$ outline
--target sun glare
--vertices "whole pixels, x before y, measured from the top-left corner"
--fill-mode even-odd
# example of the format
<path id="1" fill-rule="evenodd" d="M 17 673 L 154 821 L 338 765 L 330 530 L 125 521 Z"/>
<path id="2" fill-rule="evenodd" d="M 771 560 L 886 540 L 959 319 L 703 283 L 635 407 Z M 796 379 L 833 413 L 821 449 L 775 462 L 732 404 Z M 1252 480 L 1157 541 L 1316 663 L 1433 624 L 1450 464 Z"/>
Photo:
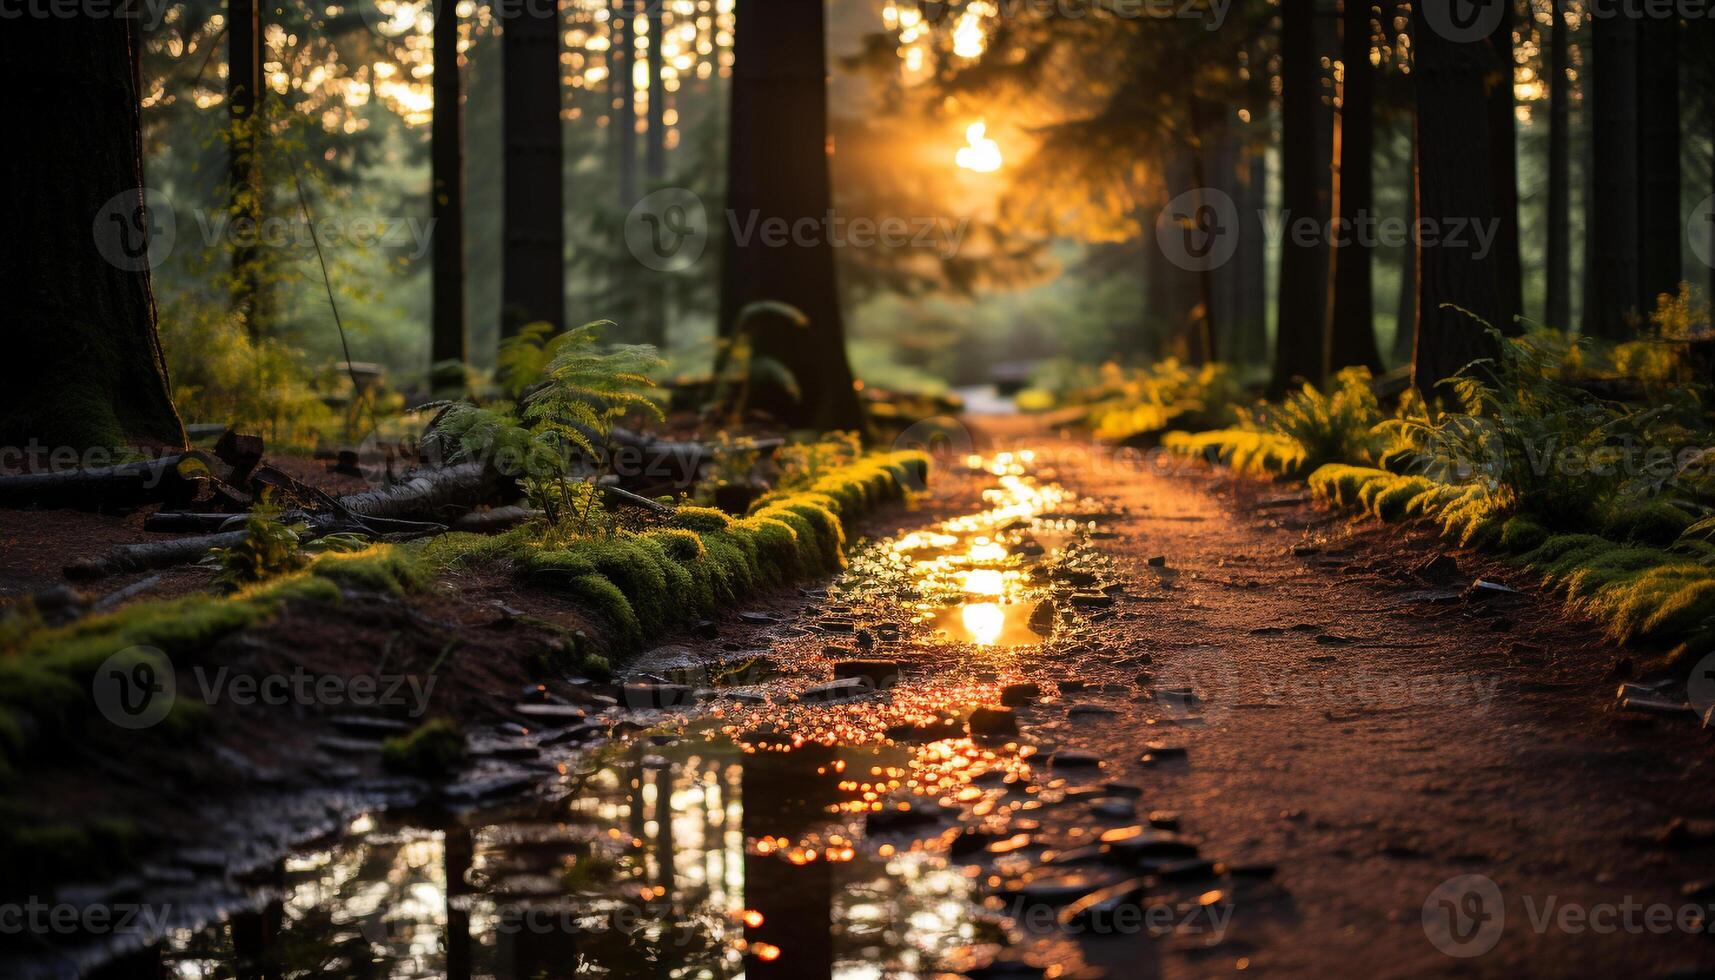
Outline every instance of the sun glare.
<path id="1" fill-rule="evenodd" d="M 1003 161 L 998 142 L 986 136 L 986 122 L 978 121 L 968 127 L 966 133 L 968 145 L 959 149 L 956 155 L 956 162 L 959 167 L 978 173 L 992 173 L 1001 168 Z"/>

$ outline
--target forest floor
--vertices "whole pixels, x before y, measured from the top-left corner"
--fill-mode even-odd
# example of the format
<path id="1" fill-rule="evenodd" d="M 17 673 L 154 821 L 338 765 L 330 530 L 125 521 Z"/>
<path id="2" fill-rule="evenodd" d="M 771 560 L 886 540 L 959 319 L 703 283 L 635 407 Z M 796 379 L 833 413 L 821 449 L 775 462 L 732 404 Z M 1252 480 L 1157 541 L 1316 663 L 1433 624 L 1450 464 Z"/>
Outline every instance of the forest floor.
<path id="1" fill-rule="evenodd" d="M 324 960 L 366 915 L 387 923 L 360 933 L 405 976 L 469 972 L 471 920 L 409 899 L 414 881 L 484 904 L 490 934 L 510 911 L 556 902 L 586 913 L 603 886 L 646 898 L 636 914 L 667 932 L 701 922 L 698 943 L 589 927 L 493 934 L 477 944 L 477 972 L 519 976 L 597 961 L 630 976 L 676 961 L 732 976 L 742 961 L 754 977 L 831 975 L 839 965 L 878 965 L 902 975 L 1026 976 L 1053 962 L 1064 976 L 1345 975 L 1664 975 L 1715 968 L 1708 927 L 1715 900 L 1715 790 L 1708 737 L 1692 720 L 1616 713 L 1613 689 L 1630 658 L 1512 569 L 1475 554 L 1423 571 L 1442 548 L 1432 537 L 1323 511 L 1294 489 L 1192 464 L 1152 470 L 1091 443 L 1047 435 L 1026 419 L 983 419 L 975 438 L 984 466 L 941 465 L 912 509 L 870 518 L 848 573 L 825 589 L 788 590 L 657 648 L 626 667 L 623 685 L 555 689 L 620 740 L 590 749 L 583 734 L 523 762 L 530 803 L 492 801 L 445 820 L 410 814 L 353 823 L 286 869 L 272 892 L 237 878 L 178 886 L 214 906 L 274 894 L 274 919 Z M 354 608 L 340 646 L 381 647 L 388 631 L 416 636 L 393 655 L 432 661 L 448 628 L 473 639 L 467 664 L 504 664 L 513 606 L 562 622 L 572 611 L 497 581 L 455 582 L 428 606 Z M 396 787 L 367 767 L 347 771 L 348 795 L 311 797 L 325 815 L 385 804 Z M 172 962 L 236 957 L 231 930 L 151 951 Z M 483 704 L 502 715 L 522 678 L 517 668 L 493 667 L 460 688 L 494 687 Z M 332 627 L 289 620 L 252 643 L 287 643 Z M 208 790 L 193 778 L 160 796 L 188 815 Z M 328 776 L 313 729 L 298 737 L 306 766 Z M 512 779 L 517 752 L 497 752 L 486 779 Z M 251 756 L 280 756 L 265 730 L 251 729 Z M 1504 582 L 1518 592 L 1467 594 L 1476 578 Z M 1116 913 L 1125 904 L 1161 913 L 1142 922 Z M 143 809 L 158 783 L 122 792 Z M 220 810 L 229 832 L 255 809 Z M 675 691 L 699 688 L 695 704 L 671 702 Z"/>

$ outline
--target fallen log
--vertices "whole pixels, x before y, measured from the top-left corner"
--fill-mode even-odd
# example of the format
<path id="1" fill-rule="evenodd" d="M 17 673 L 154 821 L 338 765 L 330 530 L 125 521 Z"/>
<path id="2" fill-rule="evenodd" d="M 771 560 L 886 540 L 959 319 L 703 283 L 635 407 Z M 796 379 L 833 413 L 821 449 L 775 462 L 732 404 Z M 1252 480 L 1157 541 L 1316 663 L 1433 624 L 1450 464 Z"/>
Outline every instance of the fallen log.
<path id="1" fill-rule="evenodd" d="M 75 580 L 91 580 L 108 576 L 173 567 L 198 561 L 212 548 L 227 548 L 237 546 L 247 539 L 247 531 L 241 530 L 189 537 L 166 541 L 141 543 L 116 547 L 100 557 L 82 559 L 71 563 L 64 567 L 65 577 Z"/>
<path id="2" fill-rule="evenodd" d="M 436 469 L 419 471 L 402 483 L 336 498 L 339 507 L 360 518 L 383 518 L 445 520 L 459 515 L 498 495 L 509 484 L 481 462 L 470 462 Z"/>
<path id="3" fill-rule="evenodd" d="M 21 507 L 36 505 L 57 508 L 92 509 L 107 507 L 132 507 L 152 503 L 182 503 L 193 499 L 211 471 L 212 458 L 198 450 L 149 460 L 96 468 L 0 475 L 0 506 Z"/>

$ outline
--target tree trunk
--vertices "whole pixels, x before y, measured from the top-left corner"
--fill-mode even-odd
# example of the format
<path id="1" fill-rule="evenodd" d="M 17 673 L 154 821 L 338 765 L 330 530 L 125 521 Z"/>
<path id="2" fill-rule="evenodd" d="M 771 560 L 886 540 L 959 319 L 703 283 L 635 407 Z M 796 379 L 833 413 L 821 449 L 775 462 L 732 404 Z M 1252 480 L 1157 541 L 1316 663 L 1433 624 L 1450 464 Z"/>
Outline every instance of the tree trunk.
<path id="1" fill-rule="evenodd" d="M 1564 0 L 1551 0 L 1552 19 L 1549 65 L 1550 84 L 1549 103 L 1546 275 L 1545 325 L 1564 330 L 1571 328 L 1570 289 L 1570 129 L 1569 28 L 1565 20 Z"/>
<path id="2" fill-rule="evenodd" d="M 261 173 L 262 102 L 264 95 L 261 18 L 259 0 L 229 0 L 227 29 L 229 49 L 227 95 L 231 133 L 229 148 L 229 214 L 235 226 L 235 243 L 232 259 L 234 305 L 253 341 L 260 337 L 264 319 L 263 306 L 264 281 L 256 232 L 263 218 L 262 202 L 265 189 Z"/>
<path id="3" fill-rule="evenodd" d="M 1374 242 L 1358 240 L 1356 229 L 1373 215 L 1374 74 L 1370 59 L 1372 33 L 1370 0 L 1342 0 L 1342 33 L 1341 56 L 1343 75 L 1337 137 L 1339 164 L 1337 190 L 1338 213 L 1346 224 L 1345 243 L 1331 254 L 1335 265 L 1330 361 L 1332 367 L 1360 365 L 1379 373 L 1382 364 L 1375 338 L 1372 272 Z"/>
<path id="4" fill-rule="evenodd" d="M 1428 397 L 1446 394 L 1436 387 L 1473 361 L 1494 355 L 1494 343 L 1483 322 L 1497 326 L 1501 304 L 1496 289 L 1496 256 L 1477 245 L 1470 227 L 1492 227 L 1495 217 L 1488 166 L 1493 159 L 1488 143 L 1491 130 L 1482 124 L 1489 107 L 1488 82 L 1496 68 L 1492 47 L 1483 42 L 1454 42 L 1443 37 L 1425 23 L 1419 11 L 1414 23 L 1419 199 L 1422 217 L 1445 232 L 1419 244 L 1419 327 L 1415 346 L 1414 384 Z"/>
<path id="5" fill-rule="evenodd" d="M 1216 362 L 1220 354 L 1216 338 L 1214 274 L 1212 268 L 1202 268 L 1196 275 L 1196 290 L 1197 302 L 1190 315 L 1188 346 L 1192 363 L 1201 365 Z M 1202 190 L 1210 188 L 1205 156 L 1211 151 L 1206 142 L 1206 125 L 1198 97 L 1192 95 L 1189 99 L 1188 109 L 1191 141 L 1190 154 L 1190 177 L 1192 186 L 1199 189 L 1201 205 Z"/>
<path id="6" fill-rule="evenodd" d="M 632 29 L 635 22 L 637 0 L 615 0 L 613 7 L 613 32 L 612 43 L 615 90 L 611 136 L 614 145 L 619 203 L 621 208 L 629 210 L 637 201 L 636 172 L 636 120 L 634 58 L 636 44 Z"/>
<path id="7" fill-rule="evenodd" d="M 666 92 L 663 71 L 662 45 L 664 33 L 662 0 L 646 0 L 649 29 L 647 54 L 648 108 L 645 148 L 645 174 L 652 191 L 662 186 L 666 178 L 665 114 Z M 666 348 L 668 297 L 672 279 L 664 273 L 657 273 L 655 279 L 643 292 L 641 335 L 645 342 L 660 348 Z"/>
<path id="8" fill-rule="evenodd" d="M 546 321 L 558 328 L 564 327 L 563 149 L 560 116 L 559 18 L 538 16 L 533 11 L 508 19 L 503 34 L 503 191 L 504 253 L 503 258 L 501 336 L 514 336 L 527 322 Z"/>
<path id="9" fill-rule="evenodd" d="M 767 330 L 755 338 L 754 355 L 775 359 L 793 373 L 803 396 L 789 423 L 821 429 L 859 429 L 864 422 L 847 356 L 833 248 L 823 223 L 832 209 L 826 93 L 825 12 L 823 3 L 800 0 L 737 0 L 730 118 L 726 236 L 719 319 L 723 336 L 732 337 L 740 310 L 752 302 L 775 299 L 795 306 L 809 318 L 809 329 Z"/>
<path id="10" fill-rule="evenodd" d="M 1419 254 L 1414 240 L 1409 240 L 1401 250 L 1401 268 L 1400 289 L 1397 302 L 1396 331 L 1392 347 L 1392 361 L 1395 366 L 1406 365 L 1413 362 L 1419 323 Z M 1408 137 L 1407 156 L 1405 163 L 1406 187 L 1405 199 L 1407 228 L 1415 228 L 1420 212 L 1419 208 L 1415 112 Z"/>
<path id="11" fill-rule="evenodd" d="M 1590 221 L 1592 253 L 1587 263 L 1592 295 L 1584 318 L 1586 335 L 1622 340 L 1635 332 L 1636 305 L 1642 282 L 1639 259 L 1641 222 L 1637 211 L 1639 170 L 1638 152 L 1637 49 L 1638 21 L 1624 16 L 1594 18 L 1592 109 L 1593 176 Z"/>
<path id="12" fill-rule="evenodd" d="M 1639 184 L 1640 288 L 1636 308 L 1644 317 L 1655 309 L 1658 295 L 1676 295 L 1681 277 L 1681 241 L 1685 231 L 1680 212 L 1680 123 L 1678 18 L 1651 17 L 1638 20 L 1639 66 L 1637 115 L 1639 134 Z"/>
<path id="13" fill-rule="evenodd" d="M 1299 378 L 1320 384 L 1326 372 L 1329 340 L 1326 313 L 1326 245 L 1321 232 L 1331 214 L 1326 168 L 1320 164 L 1317 135 L 1321 77 L 1317 51 L 1314 0 L 1281 0 L 1281 142 L 1283 198 L 1282 213 L 1286 234 L 1282 241 L 1277 300 L 1277 332 L 1271 393 L 1284 392 Z M 1306 218 L 1316 222 L 1317 230 L 1310 240 L 1302 240 L 1293 233 L 1293 224 Z"/>
<path id="14" fill-rule="evenodd" d="M 6 235 L 0 236 L 0 266 L 7 274 L 9 382 L 0 387 L 0 446 L 84 449 L 95 447 L 182 446 L 186 439 L 171 400 L 158 338 L 149 271 L 156 256 L 149 255 L 150 232 L 166 237 L 172 226 L 172 212 L 148 213 L 143 190 L 136 20 L 80 17 L 41 21 L 0 31 L 0 78 L 8 95 L 0 112 L 0 124 L 15 148 L 0 159 L 0 183 L 23 206 L 14 208 Z"/>
<path id="15" fill-rule="evenodd" d="M 1245 168 L 1242 180 L 1243 204 L 1240 211 L 1241 237 L 1238 248 L 1238 265 L 1243 313 L 1236 326 L 1243 338 L 1234 344 L 1233 358 L 1239 363 L 1249 365 L 1267 365 L 1269 356 L 1268 334 L 1267 247 L 1261 217 L 1267 206 L 1267 166 L 1264 150 L 1254 147 L 1245 152 Z M 1263 102 L 1255 111 L 1259 116 L 1264 113 Z"/>
<path id="16" fill-rule="evenodd" d="M 433 38 L 434 88 L 434 112 L 431 131 L 432 177 L 433 265 L 431 362 L 468 361 L 465 292 L 463 113 L 458 46 L 459 26 L 456 0 L 438 0 Z"/>
<path id="17" fill-rule="evenodd" d="M 1515 63 L 1513 37 L 1515 23 L 1514 0 L 1494 0 L 1499 6 L 1501 17 L 1490 37 L 1494 62 L 1488 89 L 1487 111 L 1490 197 L 1498 223 L 1493 244 L 1498 308 L 1494 325 L 1510 336 L 1521 334 L 1522 295 L 1517 178 L 1517 154 L 1514 79 Z"/>

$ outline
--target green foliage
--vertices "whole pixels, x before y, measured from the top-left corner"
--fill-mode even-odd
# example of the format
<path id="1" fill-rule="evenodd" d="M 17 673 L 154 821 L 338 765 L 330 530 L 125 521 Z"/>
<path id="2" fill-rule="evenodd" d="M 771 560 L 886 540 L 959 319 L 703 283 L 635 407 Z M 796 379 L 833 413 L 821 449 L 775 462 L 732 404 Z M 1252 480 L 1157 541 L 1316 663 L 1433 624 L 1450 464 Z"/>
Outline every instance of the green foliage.
<path id="1" fill-rule="evenodd" d="M 739 311 L 730 336 L 717 338 L 714 371 L 706 400 L 707 406 L 736 424 L 742 420 L 754 391 L 765 388 L 776 390 L 794 403 L 802 397 L 795 375 L 783 364 L 772 358 L 757 356 L 754 351 L 756 333 L 772 323 L 781 323 L 796 329 L 808 329 L 809 319 L 803 312 L 790 304 L 774 301 L 751 302 Z"/>
<path id="2" fill-rule="evenodd" d="M 457 774 L 466 761 L 466 748 L 464 736 L 455 723 L 446 719 L 432 719 L 405 735 L 387 739 L 383 744 L 382 755 L 383 763 L 389 770 L 435 782 L 443 781 Z"/>
<path id="3" fill-rule="evenodd" d="M 1338 462 L 1375 463 L 1378 441 L 1373 430 L 1383 418 L 1377 400 L 1370 386 L 1371 376 L 1367 368 L 1351 367 L 1338 372 L 1332 391 L 1326 394 L 1309 384 L 1290 394 L 1277 405 L 1265 405 L 1259 410 L 1258 425 L 1262 430 L 1292 441 L 1303 447 L 1304 467 Z"/>
<path id="4" fill-rule="evenodd" d="M 253 507 L 246 521 L 244 539 L 232 547 L 211 549 L 204 562 L 217 568 L 216 582 L 228 590 L 235 590 L 302 569 L 313 554 L 363 550 L 369 546 L 369 542 L 359 535 L 347 534 L 328 535 L 305 542 L 302 537 L 308 526 L 301 522 L 287 525 L 281 521 L 281 511 L 264 495 Z"/>
<path id="5" fill-rule="evenodd" d="M 579 466 L 579 459 L 606 462 L 606 440 L 616 421 L 634 413 L 662 419 L 648 372 L 660 364 L 653 347 L 633 345 L 601 345 L 602 332 L 613 324 L 600 320 L 556 334 L 548 323 L 529 324 L 516 336 L 501 342 L 500 377 L 504 388 L 518 400 L 518 408 L 455 402 L 428 406 L 439 410 L 429 436 L 450 462 L 485 459 L 500 472 L 517 477 L 532 505 L 546 512 L 551 532 L 572 537 L 602 524 L 604 516 L 595 484 L 601 474 L 599 467 Z"/>
<path id="6" fill-rule="evenodd" d="M 1198 430 L 1231 425 L 1236 419 L 1235 407 L 1242 395 L 1235 371 L 1230 365 L 1215 363 L 1194 367 L 1169 356 L 1144 368 L 1129 368 L 1110 362 L 1095 369 L 1082 368 L 1063 372 L 1048 380 L 1050 397 L 1059 405 L 1079 408 L 1098 439 L 1125 441 L 1177 427 Z"/>
<path id="7" fill-rule="evenodd" d="M 1196 433 L 1168 432 L 1162 438 L 1163 447 L 1175 453 L 1201 458 L 1253 475 L 1285 475 L 1302 473 L 1307 462 L 1304 447 L 1295 440 L 1273 433 L 1244 428 L 1229 428 Z"/>

